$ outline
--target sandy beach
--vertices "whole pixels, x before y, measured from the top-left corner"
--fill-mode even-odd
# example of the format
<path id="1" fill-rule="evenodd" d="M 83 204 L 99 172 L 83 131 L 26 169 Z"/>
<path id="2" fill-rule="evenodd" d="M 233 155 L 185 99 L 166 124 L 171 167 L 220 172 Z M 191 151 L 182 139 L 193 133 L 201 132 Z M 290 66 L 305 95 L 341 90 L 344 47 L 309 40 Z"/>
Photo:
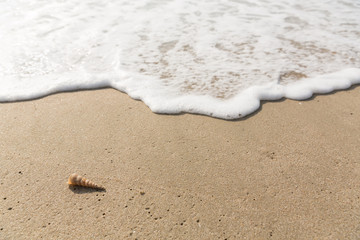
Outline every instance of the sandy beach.
<path id="1" fill-rule="evenodd" d="M 162 115 L 152 113 L 144 103 L 132 99 L 125 94 L 115 90 L 107 89 L 56 94 L 32 101 L 0 104 L 0 239 L 222 239 L 360 239 L 360 87 L 355 87 L 350 90 L 317 96 L 311 100 L 301 102 L 289 100 L 263 103 L 261 110 L 249 117 L 238 121 L 228 121 L 192 114 Z M 78 187 L 68 188 L 67 179 L 71 173 L 78 173 L 105 187 L 103 192 Z"/>

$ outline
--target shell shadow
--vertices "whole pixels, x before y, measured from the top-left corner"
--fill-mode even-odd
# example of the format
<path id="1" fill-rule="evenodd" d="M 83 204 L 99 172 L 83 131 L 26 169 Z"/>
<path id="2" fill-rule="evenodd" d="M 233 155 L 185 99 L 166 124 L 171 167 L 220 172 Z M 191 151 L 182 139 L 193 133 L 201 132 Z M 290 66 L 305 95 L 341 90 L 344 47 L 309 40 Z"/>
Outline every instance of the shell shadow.
<path id="1" fill-rule="evenodd" d="M 75 186 L 69 185 L 69 189 L 73 192 L 77 194 L 83 194 L 95 192 L 106 192 L 106 189 L 97 189 L 85 187 L 79 186 Z"/>

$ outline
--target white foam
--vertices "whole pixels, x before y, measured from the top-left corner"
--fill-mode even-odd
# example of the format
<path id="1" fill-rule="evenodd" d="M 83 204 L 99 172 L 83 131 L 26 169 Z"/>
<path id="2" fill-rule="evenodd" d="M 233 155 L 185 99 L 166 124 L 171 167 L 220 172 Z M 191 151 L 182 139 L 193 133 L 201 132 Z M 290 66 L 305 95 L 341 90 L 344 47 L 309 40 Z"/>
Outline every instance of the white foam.
<path id="1" fill-rule="evenodd" d="M 107 87 L 112 87 L 128 93 L 132 98 L 140 99 L 155 112 L 172 114 L 183 112 L 197 113 L 227 119 L 243 117 L 259 108 L 261 100 L 275 100 L 285 97 L 299 100 L 309 98 L 315 93 L 326 93 L 360 83 L 360 46 L 358 42 L 360 35 L 360 2 L 348 0 L 332 1 L 304 1 L 300 4 L 294 0 L 270 2 L 263 0 L 246 1 L 242 0 L 212 0 L 204 1 L 184 0 L 104 1 L 86 0 L 78 2 L 68 0 L 43 2 L 39 0 L 27 1 L 0 1 L 0 102 L 31 99 L 62 91 Z"/>

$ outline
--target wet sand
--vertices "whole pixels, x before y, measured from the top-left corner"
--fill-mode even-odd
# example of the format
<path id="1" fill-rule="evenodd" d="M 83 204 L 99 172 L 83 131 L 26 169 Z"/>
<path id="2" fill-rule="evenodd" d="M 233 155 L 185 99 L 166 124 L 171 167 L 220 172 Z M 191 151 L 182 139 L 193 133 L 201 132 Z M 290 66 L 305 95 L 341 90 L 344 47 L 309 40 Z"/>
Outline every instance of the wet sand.
<path id="1" fill-rule="evenodd" d="M 289 100 L 265 103 L 260 111 L 245 119 L 237 121 L 226 121 L 198 115 L 184 114 L 175 116 L 154 114 L 141 102 L 130 99 L 127 95 L 111 89 L 56 94 L 34 101 L 0 104 L 0 239 L 232 239 L 360 239 L 360 86 L 355 88 L 301 102 Z M 107 188 L 103 192 L 78 187 L 68 188 L 67 179 L 74 171 Z"/>

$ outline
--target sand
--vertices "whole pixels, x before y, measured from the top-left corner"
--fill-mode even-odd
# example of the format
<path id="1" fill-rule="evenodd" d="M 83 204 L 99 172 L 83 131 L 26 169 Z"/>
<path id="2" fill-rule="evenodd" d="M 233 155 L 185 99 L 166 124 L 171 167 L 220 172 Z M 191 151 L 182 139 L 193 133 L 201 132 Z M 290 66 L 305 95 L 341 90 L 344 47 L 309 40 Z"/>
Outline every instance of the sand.
<path id="1" fill-rule="evenodd" d="M 289 100 L 264 103 L 261 110 L 249 117 L 239 121 L 227 121 L 198 115 L 184 114 L 175 116 L 154 114 L 142 102 L 133 100 L 123 93 L 110 89 L 55 94 L 35 101 L 0 104 L 0 239 L 224 239 L 360 239 L 360 86 L 355 88 L 301 102 Z M 75 172 L 85 176 L 91 180 L 106 187 L 104 192 L 81 188 L 69 188 L 66 181 L 69 175 Z"/>

